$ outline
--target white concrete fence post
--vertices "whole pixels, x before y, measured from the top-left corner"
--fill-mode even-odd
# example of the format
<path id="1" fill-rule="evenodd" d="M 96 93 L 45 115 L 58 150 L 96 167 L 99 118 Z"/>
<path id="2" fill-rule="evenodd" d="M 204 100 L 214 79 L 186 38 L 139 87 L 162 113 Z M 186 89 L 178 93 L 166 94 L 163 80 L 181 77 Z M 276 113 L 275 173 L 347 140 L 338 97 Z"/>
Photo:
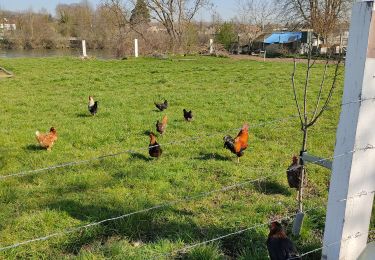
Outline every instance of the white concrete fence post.
<path id="1" fill-rule="evenodd" d="M 213 43 L 213 39 L 210 39 L 209 42 L 209 52 L 211 55 L 214 51 Z"/>
<path id="2" fill-rule="evenodd" d="M 355 152 L 334 159 L 329 192 L 328 206 L 325 227 L 322 259 L 329 259 L 352 260 L 357 259 L 367 242 L 374 195 L 371 191 L 375 190 L 375 149 L 357 150 L 361 148 L 375 144 L 375 103 L 373 100 L 353 103 L 342 107 L 336 138 L 335 156 L 355 149 Z M 373 0 L 354 3 L 350 28 L 348 50 L 346 58 L 344 91 L 343 102 L 375 97 L 375 6 Z M 363 196 L 355 196 L 362 193 L 369 193 Z"/>
<path id="3" fill-rule="evenodd" d="M 135 39 L 134 42 L 134 47 L 135 57 L 137 58 L 139 56 L 138 49 L 138 39 Z"/>
<path id="4" fill-rule="evenodd" d="M 84 58 L 87 57 L 86 46 L 86 41 L 84 40 L 82 40 L 82 54 Z"/>

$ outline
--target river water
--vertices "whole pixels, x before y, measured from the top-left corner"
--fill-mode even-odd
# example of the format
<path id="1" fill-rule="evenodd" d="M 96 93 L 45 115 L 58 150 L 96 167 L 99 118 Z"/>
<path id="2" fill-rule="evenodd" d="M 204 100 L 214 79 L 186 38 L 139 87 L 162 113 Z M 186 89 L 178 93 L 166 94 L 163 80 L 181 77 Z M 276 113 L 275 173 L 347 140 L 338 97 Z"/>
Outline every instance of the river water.
<path id="1" fill-rule="evenodd" d="M 45 50 L 8 50 L 0 49 L 0 58 L 12 58 L 33 57 L 37 58 L 46 57 L 78 57 L 82 55 L 81 49 L 67 49 Z M 99 59 L 113 59 L 115 58 L 114 54 L 110 51 L 106 50 L 87 50 L 87 56 L 93 56 Z"/>

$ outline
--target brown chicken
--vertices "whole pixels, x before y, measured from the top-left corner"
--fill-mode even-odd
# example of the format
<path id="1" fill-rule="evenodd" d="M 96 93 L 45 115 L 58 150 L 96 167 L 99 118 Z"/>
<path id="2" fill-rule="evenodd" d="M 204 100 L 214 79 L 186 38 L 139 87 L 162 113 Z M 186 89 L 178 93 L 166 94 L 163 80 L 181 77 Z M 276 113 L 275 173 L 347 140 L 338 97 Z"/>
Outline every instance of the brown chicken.
<path id="1" fill-rule="evenodd" d="M 239 161 L 239 157 L 243 156 L 244 152 L 244 151 L 248 146 L 248 130 L 249 126 L 245 123 L 239 133 L 235 139 L 228 135 L 223 138 L 224 140 L 224 148 L 225 148 L 229 149 L 232 153 L 236 154 L 238 158 L 238 163 Z"/>
<path id="2" fill-rule="evenodd" d="M 53 127 L 51 127 L 49 133 L 44 133 L 46 134 L 41 133 L 38 131 L 36 131 L 36 138 L 39 143 L 41 147 L 45 148 L 50 151 L 54 143 L 57 139 L 57 132 L 55 128 Z"/>
<path id="3" fill-rule="evenodd" d="M 282 226 L 279 222 L 275 221 L 270 224 L 270 230 L 266 244 L 269 254 L 271 260 L 283 260 L 292 259 L 300 259 L 298 253 L 294 244 L 287 236 Z"/>
<path id="4" fill-rule="evenodd" d="M 300 185 L 301 182 L 302 168 L 299 162 L 299 160 L 297 156 L 293 156 L 292 160 L 292 164 L 288 167 L 287 172 L 287 177 L 288 183 L 290 188 L 294 188 L 298 189 Z"/>
<path id="5" fill-rule="evenodd" d="M 161 156 L 162 152 L 162 150 L 159 144 L 157 143 L 155 134 L 151 132 L 149 136 L 150 136 L 149 150 L 149 154 L 152 158 L 153 157 L 159 158 Z"/>
<path id="6" fill-rule="evenodd" d="M 158 119 L 156 123 L 156 127 L 157 133 L 158 131 L 161 135 L 165 132 L 167 124 L 168 119 L 167 115 L 164 115 L 161 122 Z"/>

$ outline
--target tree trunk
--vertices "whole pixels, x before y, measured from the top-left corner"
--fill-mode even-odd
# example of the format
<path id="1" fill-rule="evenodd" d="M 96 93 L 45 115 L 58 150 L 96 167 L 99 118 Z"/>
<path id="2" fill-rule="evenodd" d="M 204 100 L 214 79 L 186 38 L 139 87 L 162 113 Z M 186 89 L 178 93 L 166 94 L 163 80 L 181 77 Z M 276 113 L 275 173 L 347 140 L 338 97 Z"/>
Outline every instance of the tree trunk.
<path id="1" fill-rule="evenodd" d="M 302 127 L 303 135 L 303 141 L 301 150 L 300 155 L 300 164 L 302 168 L 301 175 L 300 184 L 298 194 L 298 198 L 299 212 L 302 212 L 303 208 L 302 202 L 303 196 L 303 191 L 305 175 L 305 168 L 304 161 L 302 158 L 303 152 L 305 152 L 307 147 L 307 136 L 308 130 L 305 126 L 303 129 Z"/>

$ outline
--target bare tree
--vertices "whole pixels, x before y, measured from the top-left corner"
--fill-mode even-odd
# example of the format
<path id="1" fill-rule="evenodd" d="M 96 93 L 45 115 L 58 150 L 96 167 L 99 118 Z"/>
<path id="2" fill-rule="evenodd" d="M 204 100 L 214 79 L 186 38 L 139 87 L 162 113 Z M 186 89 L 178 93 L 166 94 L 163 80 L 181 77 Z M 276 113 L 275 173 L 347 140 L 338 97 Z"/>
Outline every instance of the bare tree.
<path id="1" fill-rule="evenodd" d="M 116 53 L 115 52 L 116 57 L 121 57 L 125 56 L 126 44 L 126 38 L 130 31 L 130 11 L 126 8 L 124 3 L 120 0 L 104 0 L 101 6 L 102 12 L 105 16 L 105 22 L 107 26 L 110 25 L 114 28 L 112 38 L 114 41 Z"/>
<path id="2" fill-rule="evenodd" d="M 31 10 L 19 13 L 13 17 L 16 24 L 16 30 L 4 31 L 4 37 L 6 40 L 8 48 L 22 48 L 27 49 L 44 48 L 49 49 L 58 47 L 60 41 L 59 36 L 55 29 L 53 22 L 52 16 L 44 10 L 38 13 L 36 13 Z"/>
<path id="3" fill-rule="evenodd" d="M 343 19 L 347 19 L 350 6 L 353 2 L 353 0 L 280 0 L 279 4 L 285 18 L 289 18 L 292 20 L 298 20 L 303 23 L 308 27 L 313 29 L 317 33 L 327 40 L 328 36 L 336 27 Z"/>
<path id="4" fill-rule="evenodd" d="M 327 58 L 318 88 L 318 93 L 315 100 L 310 105 L 309 102 L 308 93 L 314 93 L 311 88 L 313 87 L 311 81 L 312 68 L 315 64 L 316 60 L 313 60 L 311 53 L 312 46 L 310 44 L 305 77 L 303 81 L 302 91 L 298 91 L 296 82 L 297 64 L 294 58 L 294 65 L 291 79 L 294 98 L 300 121 L 301 127 L 303 134 L 301 153 L 300 155 L 307 150 L 307 145 L 308 129 L 314 125 L 327 109 L 329 109 L 329 105 L 336 87 L 339 74 L 339 70 L 341 61 L 341 57 L 339 57 L 334 67 L 332 79 L 329 85 L 329 89 L 325 95 L 322 93 L 327 82 L 330 60 Z M 306 177 L 306 173 L 304 165 L 304 161 L 300 157 L 301 172 L 298 196 L 299 212 L 302 212 L 302 199 L 304 183 Z M 302 102 L 298 99 L 302 94 Z M 313 108 L 312 111 L 308 111 L 308 107 Z"/>
<path id="5" fill-rule="evenodd" d="M 199 10 L 209 3 L 209 0 L 146 0 L 147 5 L 151 11 L 151 17 L 157 21 L 161 23 L 166 30 L 168 34 L 170 39 L 170 44 L 172 48 L 176 44 L 181 45 L 182 41 L 185 31 L 189 26 L 192 20 Z"/>
<path id="6" fill-rule="evenodd" d="M 274 0 L 237 0 L 238 8 L 238 12 L 240 15 L 240 19 L 249 23 L 253 25 L 257 25 L 263 32 L 266 24 L 274 22 L 276 18 L 276 6 Z"/>

